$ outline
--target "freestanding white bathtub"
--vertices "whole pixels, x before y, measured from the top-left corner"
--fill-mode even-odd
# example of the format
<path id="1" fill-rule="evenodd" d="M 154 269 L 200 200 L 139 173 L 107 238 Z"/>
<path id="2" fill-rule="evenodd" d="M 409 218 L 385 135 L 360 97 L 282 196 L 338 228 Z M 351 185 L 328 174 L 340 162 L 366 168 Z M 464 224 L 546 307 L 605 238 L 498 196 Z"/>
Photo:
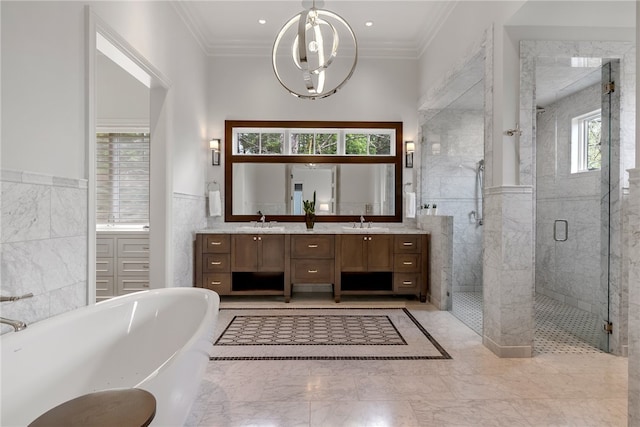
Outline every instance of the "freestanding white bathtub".
<path id="1" fill-rule="evenodd" d="M 168 288 L 126 295 L 76 310 L 30 325 L 25 330 L 7 333 L 0 337 L 1 355 L 1 370 L 0 379 L 1 407 L 0 426 L 25 426 L 48 410 L 70 399 L 89 393 L 106 389 L 138 387 L 150 391 L 155 397 L 158 405 L 152 426 L 179 426 L 184 424 L 197 393 L 202 376 L 208 360 L 219 307 L 219 297 L 215 292 L 196 288 Z"/>

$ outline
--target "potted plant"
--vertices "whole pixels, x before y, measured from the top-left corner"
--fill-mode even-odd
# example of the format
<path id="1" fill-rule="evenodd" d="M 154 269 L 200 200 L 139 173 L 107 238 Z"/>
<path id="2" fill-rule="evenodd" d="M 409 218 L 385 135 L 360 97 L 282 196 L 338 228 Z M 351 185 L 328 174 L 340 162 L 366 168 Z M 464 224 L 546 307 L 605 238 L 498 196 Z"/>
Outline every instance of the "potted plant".
<path id="1" fill-rule="evenodd" d="M 305 215 L 306 229 L 313 229 L 315 220 L 315 214 L 316 194 L 315 190 L 313 194 L 313 201 L 305 200 L 303 202 L 303 208 Z"/>

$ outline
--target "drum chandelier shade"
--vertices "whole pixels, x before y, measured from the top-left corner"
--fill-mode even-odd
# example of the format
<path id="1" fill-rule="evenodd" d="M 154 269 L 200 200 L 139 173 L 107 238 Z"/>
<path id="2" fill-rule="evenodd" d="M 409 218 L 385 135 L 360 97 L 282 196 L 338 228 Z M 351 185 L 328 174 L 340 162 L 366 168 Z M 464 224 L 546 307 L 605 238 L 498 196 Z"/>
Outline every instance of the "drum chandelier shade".
<path id="1" fill-rule="evenodd" d="M 305 99 L 321 99 L 331 95 L 344 86 L 353 74 L 357 63 L 357 42 L 355 34 L 347 22 L 337 14 L 326 10 L 315 8 L 315 0 L 313 6 L 290 19 L 279 32 L 275 40 L 272 52 L 272 63 L 275 75 L 282 86 L 294 96 Z"/>

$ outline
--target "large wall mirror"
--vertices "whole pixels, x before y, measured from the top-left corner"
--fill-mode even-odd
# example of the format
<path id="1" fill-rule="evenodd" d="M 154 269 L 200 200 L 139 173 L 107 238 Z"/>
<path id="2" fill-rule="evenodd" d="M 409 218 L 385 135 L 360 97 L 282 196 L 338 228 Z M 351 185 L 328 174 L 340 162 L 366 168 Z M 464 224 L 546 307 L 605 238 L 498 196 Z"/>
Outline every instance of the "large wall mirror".
<path id="1" fill-rule="evenodd" d="M 402 222 L 402 122 L 269 121 L 225 121 L 225 222 L 253 221 L 260 217 L 258 210 L 270 221 L 304 222 L 302 202 L 313 198 L 316 192 L 316 222 L 358 221 L 362 215 L 367 221 L 386 222 Z"/>

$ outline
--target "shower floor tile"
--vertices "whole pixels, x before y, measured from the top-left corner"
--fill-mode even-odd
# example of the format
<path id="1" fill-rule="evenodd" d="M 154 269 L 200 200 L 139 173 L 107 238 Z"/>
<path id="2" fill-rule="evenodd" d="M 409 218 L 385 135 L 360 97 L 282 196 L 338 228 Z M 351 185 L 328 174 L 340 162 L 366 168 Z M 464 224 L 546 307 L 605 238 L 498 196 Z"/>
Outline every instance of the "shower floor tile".
<path id="1" fill-rule="evenodd" d="M 599 348 L 599 341 L 602 335 L 600 322 L 597 316 L 587 312 L 556 301 L 546 296 L 536 294 L 535 299 L 535 315 L 534 354 L 574 354 L 603 353 Z M 452 314 L 475 332 L 482 336 L 483 319 L 482 310 L 482 292 L 453 292 Z"/>
<path id="2" fill-rule="evenodd" d="M 482 296 L 482 292 L 453 292 L 452 309 L 452 314 L 479 335 L 482 335 L 483 321 L 483 312 L 482 308 L 483 304 Z"/>
<path id="3" fill-rule="evenodd" d="M 536 328 L 534 338 L 534 354 L 561 353 L 600 353 L 599 344 L 602 334 L 599 320 L 597 316 L 585 311 L 554 300 L 544 295 L 535 294 L 535 318 Z"/>

